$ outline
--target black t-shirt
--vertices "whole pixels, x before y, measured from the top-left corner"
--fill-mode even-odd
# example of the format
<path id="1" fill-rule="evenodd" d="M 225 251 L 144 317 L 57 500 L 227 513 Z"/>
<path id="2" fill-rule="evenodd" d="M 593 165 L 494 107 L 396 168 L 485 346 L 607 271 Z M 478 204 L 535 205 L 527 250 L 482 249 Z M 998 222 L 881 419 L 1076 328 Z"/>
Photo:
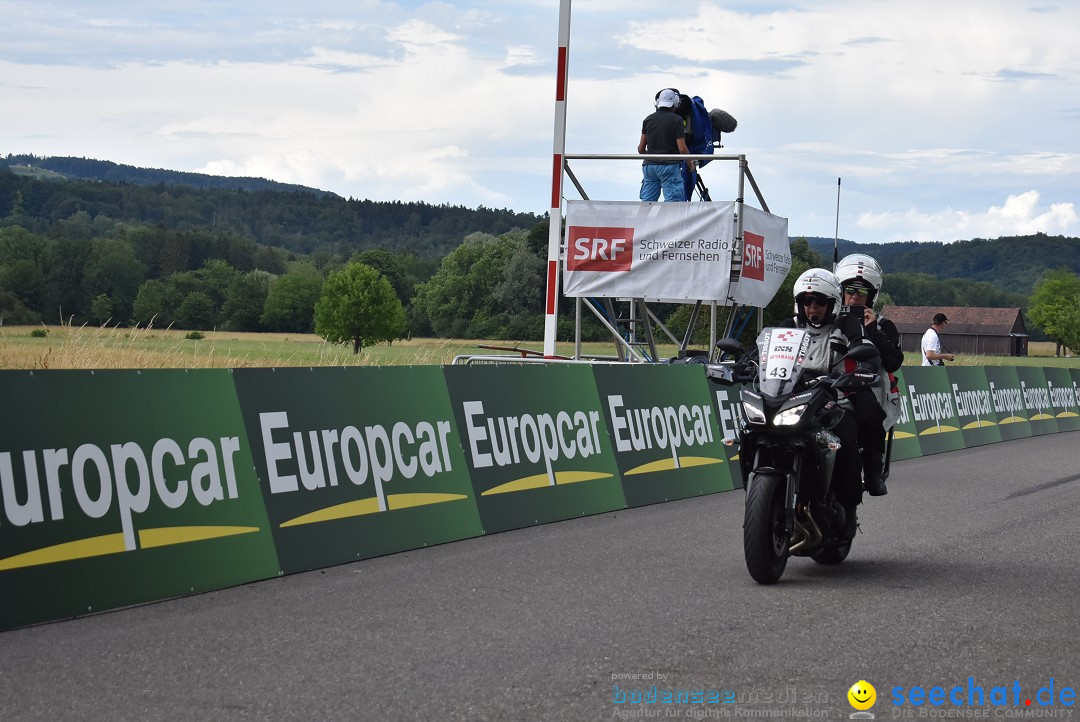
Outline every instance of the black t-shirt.
<path id="1" fill-rule="evenodd" d="M 645 118 L 642 125 L 642 134 L 646 136 L 646 154 L 676 154 L 680 152 L 676 140 L 684 137 L 684 124 L 682 118 L 668 108 L 663 108 L 656 111 Z M 645 160 L 643 164 L 670 164 L 682 162 L 674 160 Z"/>

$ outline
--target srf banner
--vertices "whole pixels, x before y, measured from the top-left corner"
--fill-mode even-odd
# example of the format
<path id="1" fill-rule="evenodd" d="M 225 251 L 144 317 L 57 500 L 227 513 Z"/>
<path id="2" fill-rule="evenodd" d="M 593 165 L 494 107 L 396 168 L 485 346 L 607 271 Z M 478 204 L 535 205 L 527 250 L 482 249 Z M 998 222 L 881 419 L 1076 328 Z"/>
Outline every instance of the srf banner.
<path id="1" fill-rule="evenodd" d="M 792 260 L 788 235 L 788 220 L 753 207 L 743 205 L 743 247 L 741 271 L 738 282 L 733 285 L 732 294 L 736 303 L 749 306 L 764 307 L 770 303 L 790 271 Z"/>
<path id="2" fill-rule="evenodd" d="M 701 300 L 728 304 L 732 252 L 735 234 L 735 203 L 666 203 L 567 201 L 567 248 L 564 262 L 563 291 L 565 296 L 614 297 L 634 297 L 681 302 Z"/>

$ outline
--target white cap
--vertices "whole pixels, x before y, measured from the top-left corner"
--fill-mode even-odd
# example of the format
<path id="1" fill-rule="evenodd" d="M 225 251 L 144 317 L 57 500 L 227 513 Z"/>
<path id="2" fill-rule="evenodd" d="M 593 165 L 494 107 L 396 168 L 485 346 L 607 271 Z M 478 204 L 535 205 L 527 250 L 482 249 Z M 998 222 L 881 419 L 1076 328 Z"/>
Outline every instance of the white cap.
<path id="1" fill-rule="evenodd" d="M 679 102 L 679 95 L 671 89 L 668 88 L 661 90 L 656 99 L 655 107 L 669 107 L 673 108 L 678 106 Z"/>

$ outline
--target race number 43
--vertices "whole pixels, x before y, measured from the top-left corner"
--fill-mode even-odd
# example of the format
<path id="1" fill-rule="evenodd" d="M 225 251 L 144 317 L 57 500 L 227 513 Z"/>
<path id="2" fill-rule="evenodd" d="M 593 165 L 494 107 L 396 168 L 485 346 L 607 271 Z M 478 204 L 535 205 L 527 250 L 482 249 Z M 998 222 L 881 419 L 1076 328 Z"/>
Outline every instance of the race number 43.
<path id="1" fill-rule="evenodd" d="M 630 270 L 633 258 L 634 238 L 634 228 L 570 226 L 568 230 L 567 271 L 578 271 L 625 272 Z"/>

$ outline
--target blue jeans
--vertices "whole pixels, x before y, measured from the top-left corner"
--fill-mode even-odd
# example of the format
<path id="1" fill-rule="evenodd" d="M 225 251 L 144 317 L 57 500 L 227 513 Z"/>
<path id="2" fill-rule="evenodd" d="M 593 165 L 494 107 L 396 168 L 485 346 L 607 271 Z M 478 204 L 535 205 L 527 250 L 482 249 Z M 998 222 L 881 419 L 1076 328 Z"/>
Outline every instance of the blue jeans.
<path id="1" fill-rule="evenodd" d="M 686 201 L 683 183 L 682 172 L 682 163 L 661 164 L 653 163 L 648 163 L 642 165 L 643 178 L 639 195 L 641 201 L 658 201 L 662 188 L 664 201 Z"/>

